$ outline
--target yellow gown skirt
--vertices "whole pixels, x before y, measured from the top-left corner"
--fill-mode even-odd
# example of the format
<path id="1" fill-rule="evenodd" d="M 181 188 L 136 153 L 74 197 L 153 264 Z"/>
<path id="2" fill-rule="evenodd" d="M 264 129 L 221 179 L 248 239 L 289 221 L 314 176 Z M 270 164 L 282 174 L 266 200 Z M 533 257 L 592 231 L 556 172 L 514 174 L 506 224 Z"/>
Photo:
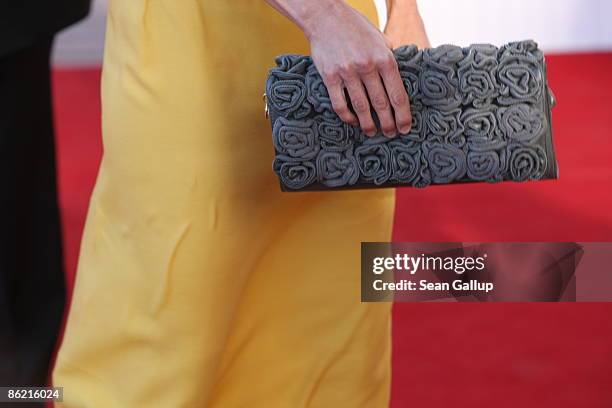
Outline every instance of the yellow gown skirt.
<path id="1" fill-rule="evenodd" d="M 64 406 L 77 408 L 202 407 L 322 408 L 387 407 L 390 389 L 390 304 L 360 303 L 360 241 L 389 241 L 394 207 L 394 190 L 317 193 L 282 193 L 271 167 L 273 155 L 270 125 L 265 118 L 262 97 L 266 75 L 278 53 L 309 53 L 306 40 L 296 27 L 261 0 L 110 0 L 102 86 L 104 155 L 91 202 L 82 245 L 75 290 L 65 334 L 53 375 L 54 385 L 64 387 Z M 350 3 L 371 19 L 377 18 L 374 4 L 367 0 L 355 0 Z"/>

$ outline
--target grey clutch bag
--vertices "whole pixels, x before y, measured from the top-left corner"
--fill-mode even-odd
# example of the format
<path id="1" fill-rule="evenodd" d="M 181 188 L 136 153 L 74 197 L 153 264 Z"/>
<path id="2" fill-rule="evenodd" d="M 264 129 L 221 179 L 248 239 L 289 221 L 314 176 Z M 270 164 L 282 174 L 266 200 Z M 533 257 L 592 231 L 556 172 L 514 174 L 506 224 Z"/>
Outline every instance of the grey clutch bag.
<path id="1" fill-rule="evenodd" d="M 270 69 L 266 85 L 266 108 L 271 121 L 275 156 L 272 169 L 278 175 L 282 190 L 290 191 L 411 186 L 423 188 L 435 184 L 478 182 L 524 181 L 557 178 L 558 170 L 552 141 L 551 114 L 554 99 L 548 87 L 544 57 L 533 40 L 507 44 L 500 48 L 490 45 L 472 45 L 466 48 L 448 45 L 421 50 L 411 45 L 398 48 L 394 52 L 405 87 L 410 97 L 413 120 L 411 132 L 391 139 L 380 134 L 370 138 L 358 128 L 345 123 L 333 112 L 327 90 L 310 57 L 299 55 L 283 55 L 276 58 L 277 67 Z"/>

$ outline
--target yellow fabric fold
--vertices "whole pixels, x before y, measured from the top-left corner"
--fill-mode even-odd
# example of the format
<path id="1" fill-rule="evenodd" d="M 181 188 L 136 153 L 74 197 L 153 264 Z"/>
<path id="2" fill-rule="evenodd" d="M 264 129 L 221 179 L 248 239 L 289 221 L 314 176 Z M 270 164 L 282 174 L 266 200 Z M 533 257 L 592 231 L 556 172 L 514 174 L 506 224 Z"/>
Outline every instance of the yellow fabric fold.
<path id="1" fill-rule="evenodd" d="M 55 386 L 64 386 L 64 408 L 241 407 L 290 408 L 313 407 L 384 407 L 388 404 L 390 377 L 390 304 L 360 304 L 360 242 L 390 240 L 394 202 L 393 190 L 318 193 L 281 193 L 271 166 L 273 154 L 270 125 L 264 117 L 261 98 L 267 71 L 279 53 L 308 53 L 307 44 L 300 31 L 261 0 L 245 1 L 110 0 L 102 89 L 104 156 L 90 206 L 81 252 L 73 302 L 53 378 Z M 368 0 L 350 2 L 370 18 L 376 19 L 374 5 Z"/>

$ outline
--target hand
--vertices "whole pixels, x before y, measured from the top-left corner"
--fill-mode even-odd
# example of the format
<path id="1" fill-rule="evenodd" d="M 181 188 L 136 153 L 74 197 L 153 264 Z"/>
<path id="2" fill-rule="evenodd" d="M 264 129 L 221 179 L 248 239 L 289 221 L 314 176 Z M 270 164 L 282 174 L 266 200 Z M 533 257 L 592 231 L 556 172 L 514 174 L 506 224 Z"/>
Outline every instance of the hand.
<path id="1" fill-rule="evenodd" d="M 374 109 L 378 117 L 383 134 L 388 137 L 396 136 L 398 132 L 405 134 L 409 132 L 411 123 L 410 103 L 389 43 L 383 34 L 363 16 L 343 2 L 336 1 L 330 7 L 322 8 L 314 20 L 314 25 L 305 25 L 305 32 L 310 42 L 313 61 L 320 73 L 328 90 L 334 111 L 347 123 L 360 126 L 368 136 L 374 136 L 377 131 L 371 112 L 370 106 Z M 354 112 L 349 109 L 343 88 L 347 89 Z"/>
<path id="2" fill-rule="evenodd" d="M 328 90 L 333 109 L 343 121 L 353 125 L 359 125 L 368 136 L 373 136 L 378 132 L 371 113 L 370 104 L 377 114 L 383 133 L 389 137 L 402 133 L 408 133 L 411 125 L 410 103 L 389 43 L 383 34 L 362 15 L 341 0 L 320 0 L 314 1 L 292 0 L 267 0 L 270 4 L 297 24 L 304 32 L 311 44 L 311 52 L 314 63 L 321 75 Z M 354 112 L 350 110 L 345 96 L 344 87 L 348 92 Z"/>

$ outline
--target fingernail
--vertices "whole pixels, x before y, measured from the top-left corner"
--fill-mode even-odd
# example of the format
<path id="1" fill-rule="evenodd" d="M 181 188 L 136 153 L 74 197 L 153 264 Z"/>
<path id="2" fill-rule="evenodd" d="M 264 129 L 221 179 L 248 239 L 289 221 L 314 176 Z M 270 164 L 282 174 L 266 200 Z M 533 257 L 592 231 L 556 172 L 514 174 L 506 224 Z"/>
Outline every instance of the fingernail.
<path id="1" fill-rule="evenodd" d="M 400 128 L 400 133 L 404 134 L 408 134 L 410 131 L 411 127 L 409 126 L 404 126 Z"/>

